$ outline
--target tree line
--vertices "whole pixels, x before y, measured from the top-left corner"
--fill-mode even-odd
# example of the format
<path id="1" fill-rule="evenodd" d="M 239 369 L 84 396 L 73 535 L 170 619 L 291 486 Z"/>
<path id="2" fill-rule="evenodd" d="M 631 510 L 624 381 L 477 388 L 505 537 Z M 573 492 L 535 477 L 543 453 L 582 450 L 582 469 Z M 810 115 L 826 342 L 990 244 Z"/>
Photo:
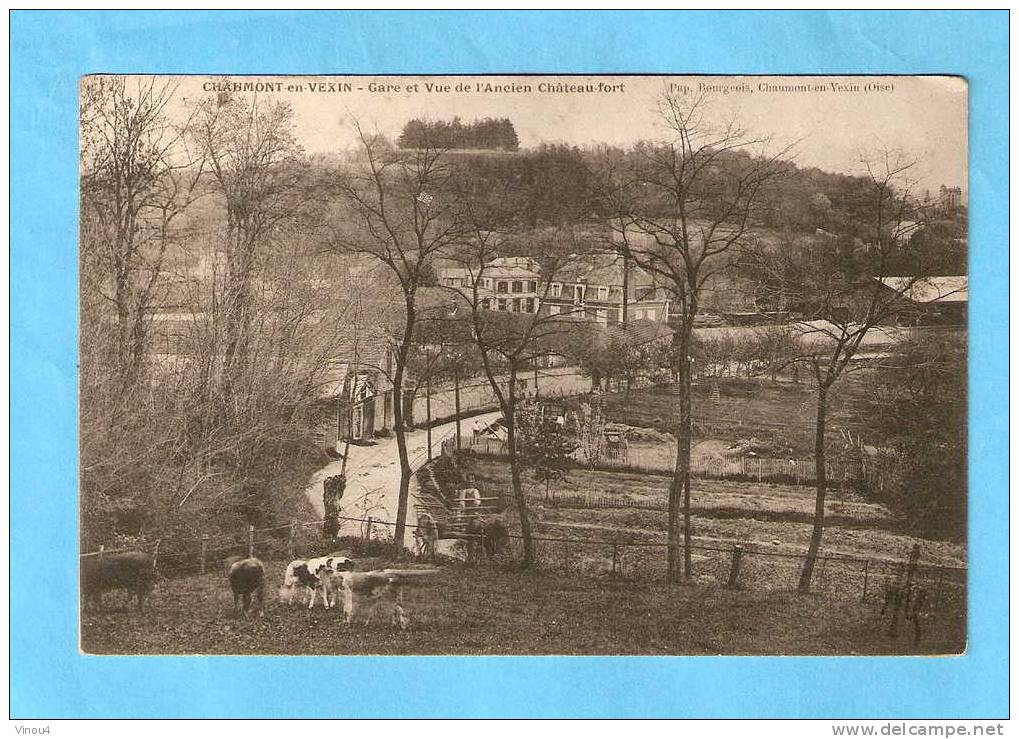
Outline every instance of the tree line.
<path id="1" fill-rule="evenodd" d="M 472 149 L 517 151 L 519 147 L 519 140 L 513 123 L 507 118 L 494 118 L 486 117 L 465 123 L 455 116 L 451 121 L 429 121 L 418 119 L 412 119 L 405 124 L 397 140 L 397 145 L 404 149 L 427 148 L 460 149 Z"/>

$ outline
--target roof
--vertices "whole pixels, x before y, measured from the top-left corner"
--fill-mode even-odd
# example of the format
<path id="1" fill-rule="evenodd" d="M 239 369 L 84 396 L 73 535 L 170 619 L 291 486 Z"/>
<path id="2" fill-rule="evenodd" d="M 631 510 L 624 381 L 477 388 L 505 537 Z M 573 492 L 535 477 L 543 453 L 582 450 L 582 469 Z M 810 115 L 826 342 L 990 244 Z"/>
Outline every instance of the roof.
<path id="1" fill-rule="evenodd" d="M 540 275 L 536 272 L 528 268 L 517 266 L 503 266 L 491 264 L 484 268 L 483 273 L 484 277 L 496 279 L 522 279 L 535 281 L 539 279 Z"/>
<path id="2" fill-rule="evenodd" d="M 588 286 L 623 286 L 623 256 L 613 252 L 597 252 L 589 254 L 578 255 L 555 274 L 553 281 L 567 283 L 585 282 Z M 633 287 L 645 287 L 653 284 L 651 277 L 641 269 L 631 263 L 629 269 L 629 285 Z"/>
<path id="3" fill-rule="evenodd" d="M 506 256 L 493 258 L 489 263 L 490 268 L 495 268 L 518 267 L 534 271 L 539 267 L 538 262 L 534 258 L 526 256 Z"/>
<path id="4" fill-rule="evenodd" d="M 619 324 L 608 327 L 606 333 L 608 340 L 613 343 L 629 346 L 639 346 L 662 339 L 671 339 L 675 332 L 666 323 L 644 319 L 640 319 L 626 324 Z"/>
<path id="5" fill-rule="evenodd" d="M 787 323 L 745 326 L 697 327 L 693 329 L 694 336 L 701 340 L 712 340 L 727 339 L 735 341 L 751 341 L 769 332 L 786 331 L 798 336 L 808 346 L 827 346 L 832 342 L 831 337 L 840 333 L 839 327 L 835 324 L 823 319 L 804 321 L 792 321 Z M 861 348 L 881 347 L 893 345 L 901 342 L 911 335 L 911 329 L 898 327 L 874 326 L 869 329 L 861 343 Z"/>
<path id="6" fill-rule="evenodd" d="M 968 303 L 968 276 L 935 276 L 918 278 L 910 276 L 894 276 L 881 279 L 882 284 L 897 292 L 902 292 L 904 297 L 917 303 Z"/>

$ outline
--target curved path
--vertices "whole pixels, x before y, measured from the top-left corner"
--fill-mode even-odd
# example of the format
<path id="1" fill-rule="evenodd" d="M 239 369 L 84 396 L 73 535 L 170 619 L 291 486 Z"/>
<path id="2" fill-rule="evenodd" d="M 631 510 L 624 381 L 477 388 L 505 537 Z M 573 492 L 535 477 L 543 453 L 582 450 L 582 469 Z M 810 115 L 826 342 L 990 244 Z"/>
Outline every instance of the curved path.
<path id="1" fill-rule="evenodd" d="M 396 437 L 379 438 L 376 444 L 369 446 L 350 446 L 347 474 L 348 482 L 341 505 L 341 516 L 361 519 L 367 514 L 376 520 L 395 522 L 397 513 L 400 471 Z M 306 489 L 306 494 L 318 516 L 324 517 L 322 482 L 325 477 L 340 474 L 343 460 L 335 460 L 313 474 Z M 427 431 L 422 429 L 407 433 L 407 443 L 411 467 L 415 470 L 427 462 Z M 439 456 L 441 441 L 455 435 L 455 420 L 432 427 L 433 456 Z M 412 476 L 404 546 L 410 547 L 412 542 L 411 528 L 416 520 L 416 479 Z M 501 413 L 497 411 L 461 419 L 461 430 L 466 440 L 470 437 L 474 423 L 479 420 L 487 426 L 500 417 Z M 341 534 L 358 525 L 350 521 L 341 521 Z"/>

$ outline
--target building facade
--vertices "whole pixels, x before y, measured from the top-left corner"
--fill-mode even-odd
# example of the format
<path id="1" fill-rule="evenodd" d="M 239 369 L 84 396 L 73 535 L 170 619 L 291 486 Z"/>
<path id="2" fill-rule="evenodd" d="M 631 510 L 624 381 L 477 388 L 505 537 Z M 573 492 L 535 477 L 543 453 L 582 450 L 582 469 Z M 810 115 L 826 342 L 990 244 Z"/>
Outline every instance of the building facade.
<path id="1" fill-rule="evenodd" d="M 670 303 L 665 290 L 657 285 L 650 275 L 630 264 L 620 255 L 608 252 L 577 256 L 568 266 L 556 274 L 549 286 L 543 308 L 549 314 L 592 320 L 602 325 L 611 326 L 637 320 L 647 320 L 664 322 L 668 320 Z"/>
<path id="2" fill-rule="evenodd" d="M 481 270 L 478 296 L 482 306 L 488 310 L 536 314 L 541 303 L 539 290 L 540 280 L 537 263 L 529 257 L 501 257 L 491 261 Z M 466 268 L 453 266 L 438 270 L 439 285 L 469 291 L 477 274 Z"/>

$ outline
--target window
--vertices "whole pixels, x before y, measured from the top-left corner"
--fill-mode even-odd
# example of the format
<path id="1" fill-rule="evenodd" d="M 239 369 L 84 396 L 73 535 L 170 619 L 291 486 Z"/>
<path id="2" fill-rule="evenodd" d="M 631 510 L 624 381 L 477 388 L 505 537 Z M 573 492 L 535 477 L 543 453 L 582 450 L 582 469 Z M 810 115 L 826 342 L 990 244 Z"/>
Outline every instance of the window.
<path id="1" fill-rule="evenodd" d="M 487 288 L 491 288 L 491 279 L 489 278 L 483 278 L 482 283 L 483 287 Z"/>
<path id="2" fill-rule="evenodd" d="M 551 295 L 554 297 L 561 297 L 562 289 L 562 283 L 551 283 Z"/>
<path id="3" fill-rule="evenodd" d="M 535 299 L 531 298 L 524 299 L 525 312 L 530 313 L 534 313 L 534 300 Z"/>
<path id="4" fill-rule="evenodd" d="M 646 317 L 650 320 L 655 320 L 655 313 L 656 313 L 654 309 L 647 309 L 646 313 Z"/>
<path id="5" fill-rule="evenodd" d="M 512 293 L 519 293 L 523 292 L 523 285 L 522 281 L 512 281 Z"/>
<path id="6" fill-rule="evenodd" d="M 549 315 L 560 315 L 560 306 L 556 305 L 549 305 Z"/>
<path id="7" fill-rule="evenodd" d="M 496 302 L 496 310 L 501 311 L 507 311 L 507 300 L 504 298 L 498 298 Z"/>
<path id="8" fill-rule="evenodd" d="M 506 293 L 508 290 L 508 283 L 505 281 L 497 281 L 497 293 Z"/>
<path id="9" fill-rule="evenodd" d="M 532 292 L 533 293 L 537 292 L 537 282 L 535 281 L 529 281 L 528 284 L 528 292 Z"/>
<path id="10" fill-rule="evenodd" d="M 608 300 L 609 289 L 608 287 L 598 287 L 597 290 L 598 300 Z"/>

